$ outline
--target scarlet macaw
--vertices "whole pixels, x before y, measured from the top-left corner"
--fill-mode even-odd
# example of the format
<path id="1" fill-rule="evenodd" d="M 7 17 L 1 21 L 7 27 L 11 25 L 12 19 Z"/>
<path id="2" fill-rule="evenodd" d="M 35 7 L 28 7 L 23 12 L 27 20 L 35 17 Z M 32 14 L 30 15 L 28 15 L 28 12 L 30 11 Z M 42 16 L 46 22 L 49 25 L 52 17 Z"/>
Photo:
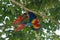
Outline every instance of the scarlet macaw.
<path id="1" fill-rule="evenodd" d="M 28 23 L 24 23 L 19 25 L 18 28 L 14 29 L 17 31 L 18 31 L 26 27 L 27 26 L 32 25 L 32 27 L 30 27 L 34 30 L 36 30 L 40 29 L 39 19 L 37 17 L 34 13 L 30 12 L 28 12 L 28 16 L 30 17 L 27 17 L 26 13 L 23 15 L 25 16 L 19 17 L 14 21 L 15 25 L 16 24 L 22 21 L 25 21 L 23 20 L 27 18 L 26 17 L 29 18 L 29 22 Z M 15 23 L 15 22 L 16 22 L 17 23 Z"/>

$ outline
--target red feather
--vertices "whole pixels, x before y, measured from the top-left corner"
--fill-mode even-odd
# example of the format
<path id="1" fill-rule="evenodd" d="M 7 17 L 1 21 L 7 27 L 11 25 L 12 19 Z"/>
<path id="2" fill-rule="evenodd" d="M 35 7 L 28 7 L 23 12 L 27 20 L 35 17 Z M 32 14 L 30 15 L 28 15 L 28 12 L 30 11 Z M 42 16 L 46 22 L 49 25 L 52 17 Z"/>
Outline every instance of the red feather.
<path id="1" fill-rule="evenodd" d="M 19 27 L 14 30 L 17 31 L 21 30 L 27 26 L 25 24 L 21 24 L 18 26 Z"/>
<path id="2" fill-rule="evenodd" d="M 21 16 L 19 17 L 16 19 L 15 19 L 13 23 L 16 24 L 24 20 L 25 19 Z"/>
<path id="3" fill-rule="evenodd" d="M 40 19 L 36 19 L 35 23 L 33 24 L 37 26 L 35 27 L 40 27 L 39 20 Z"/>
<path id="4" fill-rule="evenodd" d="M 27 16 L 19 16 L 18 18 L 14 20 L 13 24 L 17 24 L 27 18 L 29 17 Z"/>
<path id="5" fill-rule="evenodd" d="M 32 20 L 34 21 L 33 26 L 35 28 L 40 28 L 40 26 L 39 19 L 34 19 L 36 20 Z"/>

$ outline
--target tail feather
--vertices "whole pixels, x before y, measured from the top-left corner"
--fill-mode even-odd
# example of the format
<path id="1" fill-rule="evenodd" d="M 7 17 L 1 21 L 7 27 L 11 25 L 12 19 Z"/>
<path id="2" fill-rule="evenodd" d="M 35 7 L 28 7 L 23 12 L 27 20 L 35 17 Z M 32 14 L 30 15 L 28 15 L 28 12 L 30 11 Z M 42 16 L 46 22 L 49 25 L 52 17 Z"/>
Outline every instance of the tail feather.
<path id="1" fill-rule="evenodd" d="M 26 26 L 25 24 L 21 24 L 18 26 L 19 27 L 14 30 L 17 31 L 24 29 Z"/>
<path id="2" fill-rule="evenodd" d="M 21 16 L 19 17 L 18 18 L 14 20 L 13 24 L 17 24 L 25 19 Z"/>

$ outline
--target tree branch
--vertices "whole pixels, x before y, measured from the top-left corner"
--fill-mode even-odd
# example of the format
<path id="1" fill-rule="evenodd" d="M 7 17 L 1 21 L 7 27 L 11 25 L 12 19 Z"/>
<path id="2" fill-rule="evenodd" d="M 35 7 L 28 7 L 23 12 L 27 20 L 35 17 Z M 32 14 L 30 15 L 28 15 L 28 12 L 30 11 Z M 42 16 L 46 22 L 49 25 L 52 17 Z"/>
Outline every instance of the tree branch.
<path id="1" fill-rule="evenodd" d="M 23 6 L 22 4 L 15 1 L 16 0 L 11 0 L 13 3 L 23 8 L 24 10 L 29 11 L 41 16 L 43 19 L 46 18 L 48 19 L 50 17 L 46 16 L 46 13 L 45 15 L 46 12 L 37 12 L 29 9 L 25 7 L 24 8 L 24 4 Z M 58 25 L 60 24 L 52 18 L 50 18 L 51 20 L 52 21 Z"/>
<path id="2" fill-rule="evenodd" d="M 44 12 L 37 12 L 29 9 L 25 7 L 24 8 L 24 4 L 23 6 L 22 4 L 15 1 L 16 0 L 11 0 L 12 2 L 19 6 L 23 8 L 24 10 L 29 11 L 41 16 L 42 16 L 46 15 L 42 13 Z"/>

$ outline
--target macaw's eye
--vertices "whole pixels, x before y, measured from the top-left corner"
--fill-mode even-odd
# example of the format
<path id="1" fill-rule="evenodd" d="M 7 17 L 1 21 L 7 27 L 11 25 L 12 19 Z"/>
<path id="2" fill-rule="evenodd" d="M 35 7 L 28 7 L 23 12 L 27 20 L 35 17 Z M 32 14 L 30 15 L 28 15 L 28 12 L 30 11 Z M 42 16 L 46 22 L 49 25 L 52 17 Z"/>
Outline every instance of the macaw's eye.
<path id="1" fill-rule="evenodd" d="M 26 16 L 27 14 L 28 13 L 24 13 L 23 16 Z"/>

